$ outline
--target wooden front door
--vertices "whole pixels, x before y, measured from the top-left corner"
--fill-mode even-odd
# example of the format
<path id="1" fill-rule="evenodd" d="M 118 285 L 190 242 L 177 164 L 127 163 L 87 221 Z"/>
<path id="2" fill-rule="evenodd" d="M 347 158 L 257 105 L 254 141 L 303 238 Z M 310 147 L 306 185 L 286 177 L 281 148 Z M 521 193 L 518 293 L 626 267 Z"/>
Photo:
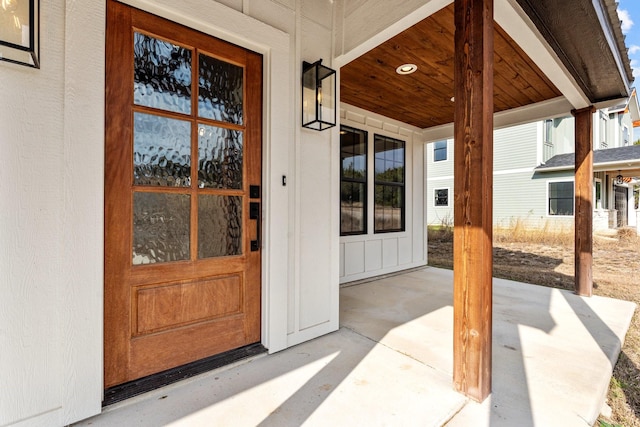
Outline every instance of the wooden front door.
<path id="1" fill-rule="evenodd" d="M 260 341 L 260 297 L 261 259 L 260 226 L 262 59 L 260 55 L 111 0 L 107 12 L 106 67 L 105 282 L 105 387 L 109 387 L 246 345 Z"/>

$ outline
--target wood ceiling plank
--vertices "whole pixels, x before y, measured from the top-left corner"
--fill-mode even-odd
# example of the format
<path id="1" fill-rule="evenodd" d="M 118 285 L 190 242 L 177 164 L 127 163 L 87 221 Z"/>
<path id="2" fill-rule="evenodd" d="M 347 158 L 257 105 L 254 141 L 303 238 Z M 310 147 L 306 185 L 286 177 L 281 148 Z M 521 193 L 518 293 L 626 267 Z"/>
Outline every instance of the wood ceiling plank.
<path id="1" fill-rule="evenodd" d="M 390 39 L 341 68 L 341 101 L 422 128 L 445 124 L 453 121 L 454 104 L 451 100 L 454 90 L 453 48 L 455 27 L 453 5 L 450 5 Z M 558 97 L 560 93 L 518 45 L 496 23 L 494 59 L 495 66 L 494 87 L 494 111 L 498 112 Z M 411 75 L 401 76 L 395 72 L 396 67 L 406 63 L 415 63 L 419 69 Z"/>
<path id="2" fill-rule="evenodd" d="M 513 79 L 519 86 L 526 85 L 523 89 L 527 90 L 530 98 L 535 101 L 552 98 L 558 96 L 559 92 L 540 70 L 502 28 L 496 25 L 495 49 L 496 55 L 500 57 L 501 62 L 495 64 L 497 75 L 499 69 L 504 75 Z"/>

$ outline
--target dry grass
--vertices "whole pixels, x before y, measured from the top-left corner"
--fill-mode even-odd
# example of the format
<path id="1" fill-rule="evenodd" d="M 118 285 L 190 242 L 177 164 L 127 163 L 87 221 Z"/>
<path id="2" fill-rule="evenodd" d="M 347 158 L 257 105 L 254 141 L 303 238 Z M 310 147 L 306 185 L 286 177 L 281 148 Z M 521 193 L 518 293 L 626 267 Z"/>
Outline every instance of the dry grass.
<path id="1" fill-rule="evenodd" d="M 524 221 L 517 218 L 511 221 L 509 227 L 503 228 L 496 228 L 494 231 L 494 243 L 509 243 L 513 242 L 520 243 L 534 243 L 548 245 L 557 245 L 567 247 L 573 245 L 574 237 L 574 232 L 573 227 L 553 227 L 549 221 L 545 221 L 542 227 L 536 228 L 528 227 Z"/>
<path id="2" fill-rule="evenodd" d="M 574 289 L 574 265 L 573 230 L 552 230 L 545 226 L 540 230 L 532 230 L 524 227 L 522 223 L 514 222 L 511 228 L 494 230 L 494 276 L 502 278 L 564 289 Z M 640 305 L 640 240 L 634 229 L 624 228 L 612 236 L 594 238 L 594 262 L 593 266 L 594 294 L 631 301 Z M 611 381 L 608 401 L 613 413 L 611 419 L 602 418 L 596 425 L 608 426 L 640 427 L 640 317 L 635 313 Z M 429 264 L 437 267 L 452 268 L 453 260 L 452 242 L 453 238 L 453 227 L 444 226 L 428 228 Z"/>

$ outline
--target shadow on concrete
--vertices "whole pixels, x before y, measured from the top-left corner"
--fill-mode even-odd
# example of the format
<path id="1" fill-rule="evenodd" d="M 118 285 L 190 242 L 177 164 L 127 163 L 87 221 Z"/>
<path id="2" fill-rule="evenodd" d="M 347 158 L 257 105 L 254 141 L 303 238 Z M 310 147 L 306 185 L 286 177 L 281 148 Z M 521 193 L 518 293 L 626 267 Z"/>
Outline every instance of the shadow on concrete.
<path id="1" fill-rule="evenodd" d="M 565 291 L 504 280 L 494 279 L 493 319 L 493 394 L 482 404 L 473 403 L 453 391 L 453 289 L 451 271 L 427 268 L 344 288 L 340 288 L 340 331 L 223 372 L 207 374 L 189 381 L 190 385 L 158 390 L 149 407 L 122 408 L 124 419 L 138 425 L 164 425 L 203 421 L 210 422 L 217 417 L 233 417 L 234 425 L 289 426 L 325 420 L 329 411 L 344 423 L 382 425 L 381 416 L 395 416 L 394 409 L 421 425 L 492 426 L 574 425 L 577 416 L 593 425 L 608 385 L 607 378 L 595 392 L 592 377 L 582 374 L 591 362 L 584 353 L 585 349 L 608 359 L 596 367 L 601 381 L 613 367 L 622 341 L 610 325 L 613 319 L 617 333 L 624 329 L 616 321 L 616 312 L 601 298 L 586 299 Z M 117 420 L 106 413 L 81 425 L 117 425 Z M 570 371 L 578 385 L 567 386 L 563 371 Z M 553 259 L 535 259 L 535 255 L 528 260 L 553 265 Z M 383 359 L 377 359 L 381 351 L 386 353 Z M 599 314 L 600 310 L 608 317 L 604 320 Z M 365 387 L 374 382 L 377 388 Z M 572 393 L 576 386 L 581 393 Z"/>
<path id="2" fill-rule="evenodd" d="M 448 293 L 445 289 L 441 295 L 426 294 L 422 288 L 422 281 L 408 275 L 391 277 L 350 286 L 345 286 L 341 289 L 340 304 L 341 327 L 367 339 L 370 344 L 367 348 L 360 351 L 356 357 L 342 351 L 329 363 L 319 371 L 265 419 L 259 426 L 273 426 L 284 425 L 282 414 L 297 414 L 295 421 L 296 425 L 302 425 L 311 415 L 338 387 L 368 355 L 370 351 L 393 332 L 403 329 L 391 339 L 402 342 L 418 340 L 411 351 L 401 353 L 422 362 L 423 357 L 418 358 L 416 354 L 422 351 L 431 352 L 442 345 L 442 339 L 438 344 L 426 329 L 415 335 L 420 326 L 413 321 L 435 314 L 445 308 L 452 309 L 452 296 L 441 298 Z M 414 420 L 420 425 L 440 425 L 447 421 L 448 416 L 439 420 L 435 414 L 428 420 Z M 348 411 L 348 406 L 358 405 L 358 397 L 349 396 L 350 403 L 344 408 Z M 382 343 L 394 350 L 398 350 L 392 341 Z M 450 336 L 445 339 L 451 349 L 448 354 L 452 355 L 452 340 Z M 327 383 L 326 377 L 334 378 L 332 382 Z M 397 367 L 398 372 L 406 367 Z M 467 400 L 461 397 L 461 401 Z"/>

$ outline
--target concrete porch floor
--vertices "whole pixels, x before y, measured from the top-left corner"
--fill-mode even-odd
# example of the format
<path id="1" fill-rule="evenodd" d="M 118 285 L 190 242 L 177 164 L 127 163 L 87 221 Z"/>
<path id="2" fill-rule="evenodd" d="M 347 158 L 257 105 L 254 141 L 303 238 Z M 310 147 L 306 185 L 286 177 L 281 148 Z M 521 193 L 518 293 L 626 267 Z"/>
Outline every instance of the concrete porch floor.
<path id="1" fill-rule="evenodd" d="M 428 268 L 340 289 L 340 330 L 269 356 L 263 356 L 187 380 L 110 407 L 100 415 L 76 424 L 80 426 L 379 426 L 593 426 L 604 401 L 611 374 L 635 308 L 633 303 L 600 297 L 582 298 L 569 292 L 494 278 L 493 394 L 480 405 L 452 390 L 452 271 Z"/>

